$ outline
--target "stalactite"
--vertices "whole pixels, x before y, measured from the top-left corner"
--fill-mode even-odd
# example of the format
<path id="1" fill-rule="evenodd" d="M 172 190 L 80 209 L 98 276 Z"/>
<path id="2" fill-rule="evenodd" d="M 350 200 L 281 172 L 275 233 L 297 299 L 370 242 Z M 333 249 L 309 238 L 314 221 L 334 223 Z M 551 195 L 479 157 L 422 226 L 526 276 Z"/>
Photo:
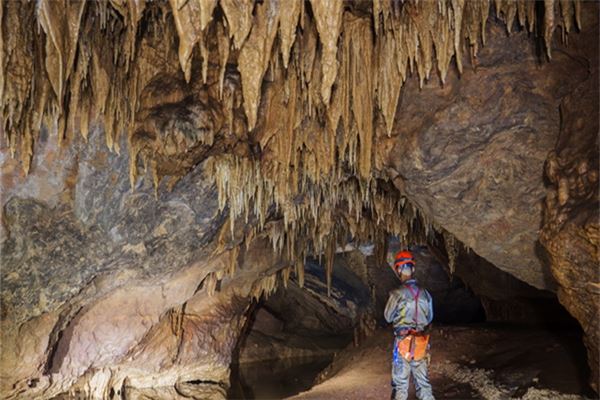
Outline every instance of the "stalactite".
<path id="1" fill-rule="evenodd" d="M 127 20 L 127 38 L 125 41 L 126 65 L 126 69 L 129 69 L 129 64 L 134 58 L 136 48 L 137 34 L 137 28 L 146 7 L 146 0 L 133 0 L 129 1 L 123 0 L 111 0 L 112 6 L 116 8 L 119 13 Z"/>
<path id="2" fill-rule="evenodd" d="M 373 43 L 372 32 L 369 21 L 365 19 L 352 17 L 348 14 L 349 18 L 345 20 L 343 54 L 348 58 L 344 63 L 349 70 L 348 83 L 351 89 L 348 95 L 352 100 L 351 110 L 358 131 L 359 141 L 358 171 L 361 178 L 367 180 L 371 177 L 372 146 L 374 138 L 373 128 L 374 108 L 373 100 L 374 92 L 372 63 L 365 63 L 364 59 L 371 60 L 373 53 Z M 345 111 L 349 113 L 350 109 Z"/>
<path id="3" fill-rule="evenodd" d="M 464 13 L 465 0 L 452 0 L 452 6 L 454 18 L 454 23 L 453 27 L 454 33 L 454 48 L 455 58 L 457 66 L 459 73 L 463 72 L 462 63 L 461 40 L 463 15 Z"/>
<path id="4" fill-rule="evenodd" d="M 296 31 L 300 16 L 303 12 L 304 5 L 304 1 L 291 1 L 286 3 L 283 11 L 280 16 L 280 22 L 279 31 L 281 51 L 284 68 L 288 68 L 289 59 L 292 46 L 294 43 L 296 35 Z"/>
<path id="5" fill-rule="evenodd" d="M 226 69 L 229 56 L 230 52 L 230 42 L 228 37 L 225 32 L 226 32 L 225 28 L 222 23 L 217 23 L 217 37 L 219 57 L 219 98 L 222 99 L 223 93 L 223 88 Z"/>
<path id="6" fill-rule="evenodd" d="M 272 48 L 279 22 L 279 15 L 280 11 L 278 2 L 274 0 L 268 0 L 262 4 L 257 6 L 255 18 L 252 30 L 249 37 L 240 51 L 238 67 L 242 78 L 242 87 L 244 98 L 244 106 L 250 131 L 255 127 L 261 92 L 261 84 L 269 63 Z"/>
<path id="7" fill-rule="evenodd" d="M 458 250 L 456 241 L 454 236 L 450 233 L 444 232 L 444 243 L 448 257 L 448 264 L 451 274 L 454 274 L 456 267 L 456 258 L 458 254 Z"/>
<path id="8" fill-rule="evenodd" d="M 184 6 L 180 7 L 177 0 L 169 0 L 171 5 L 173 16 L 179 39 L 179 60 L 187 82 L 189 82 L 191 77 L 191 69 L 192 53 L 195 46 L 198 42 L 202 40 L 202 30 L 200 26 L 200 20 L 202 4 L 195 1 L 187 1 Z"/>
<path id="9" fill-rule="evenodd" d="M 204 282 L 204 286 L 206 289 L 207 294 L 212 297 L 214 294 L 216 290 L 217 285 L 217 281 L 218 281 L 215 273 L 211 272 L 205 277 Z"/>
<path id="10" fill-rule="evenodd" d="M 282 279 L 284 287 L 286 290 L 288 288 L 288 284 L 290 277 L 292 268 L 291 267 L 287 267 L 283 269 L 282 269 L 281 273 L 282 275 Z"/>
<path id="11" fill-rule="evenodd" d="M 554 0 L 544 0 L 544 38 L 546 46 L 546 50 L 548 58 L 551 58 L 551 41 L 555 26 L 554 23 Z"/>
<path id="12" fill-rule="evenodd" d="M 227 271 L 229 276 L 234 276 L 237 267 L 239 252 L 239 246 L 235 246 L 231 249 L 230 254 L 230 261 L 228 271 Z"/>
<path id="13" fill-rule="evenodd" d="M 382 188 L 374 177 L 373 147 L 382 129 L 391 134 L 402 85 L 410 72 L 416 74 L 422 86 L 436 71 L 443 84 L 454 59 L 460 73 L 464 47 L 469 49 L 474 60 L 479 46 L 486 43 L 485 32 L 490 10 L 490 0 L 404 1 L 374 0 L 371 15 L 342 0 L 293 1 L 289 4 L 274 0 L 170 0 L 166 2 L 127 1 L 89 2 L 43 0 L 29 3 L 3 2 L 0 6 L 1 33 L 0 40 L 1 61 L 0 92 L 4 134 L 13 156 L 20 156 L 24 171 L 29 171 L 34 145 L 43 123 L 57 125 L 60 139 L 70 139 L 78 129 L 85 139 L 93 122 L 102 120 L 107 146 L 118 153 L 121 133 L 127 132 L 131 186 L 135 187 L 138 159 L 149 168 L 156 191 L 165 173 L 164 164 L 195 146 L 211 147 L 215 151 L 206 166 L 218 189 L 220 210 L 228 209 L 231 238 L 238 223 L 256 221 L 257 232 L 267 228 L 274 249 L 292 264 L 300 286 L 304 283 L 304 258 L 325 253 L 327 280 L 331 285 L 331 253 L 340 239 L 372 240 L 384 232 L 424 241 L 435 228 L 397 192 Z M 196 135 L 193 139 L 179 133 L 161 132 L 151 146 L 135 138 L 135 130 L 145 123 L 141 110 L 150 100 L 141 94 L 153 79 L 162 75 L 182 77 L 195 92 L 214 89 L 222 104 L 215 105 L 223 115 L 223 127 Z M 493 10 L 511 32 L 514 22 L 532 32 L 540 27 L 549 57 L 553 32 L 559 26 L 565 39 L 573 25 L 580 27 L 580 2 L 544 0 L 543 16 L 531 1 L 493 0 Z M 180 93 L 159 99 L 168 104 L 189 101 Z M 172 183 L 196 164 L 191 164 L 171 172 Z M 238 249 L 233 247 L 228 273 L 234 274 Z M 262 285 L 259 296 L 273 289 L 274 277 Z M 37 18 L 41 30 L 21 23 Z M 217 276 L 207 278 L 207 289 L 217 282 Z M 291 271 L 281 276 L 285 285 Z M 534 26 L 542 16 L 543 27 Z M 242 81 L 237 84 L 236 66 Z"/>
<path id="14" fill-rule="evenodd" d="M 337 244 L 337 242 L 333 236 L 328 242 L 326 253 L 326 280 L 328 296 L 331 296 L 332 280 L 333 270 L 335 251 Z"/>
<path id="15" fill-rule="evenodd" d="M 304 261 L 303 259 L 299 258 L 296 260 L 295 267 L 295 272 L 298 282 L 299 287 L 304 287 L 305 278 Z"/>
<path id="16" fill-rule="evenodd" d="M 322 64 L 323 78 L 321 82 L 321 93 L 324 104 L 329 104 L 331 92 L 331 87 L 335 81 L 338 69 L 338 65 L 336 57 L 337 53 L 337 44 L 341 29 L 343 13 L 343 0 L 311 0 L 311 4 L 313 11 L 320 39 L 323 49 L 323 55 Z"/>
<path id="17" fill-rule="evenodd" d="M 220 5 L 223 10 L 228 22 L 229 34 L 233 39 L 233 44 L 236 49 L 240 49 L 247 37 L 252 27 L 252 14 L 254 6 L 254 0 L 221 0 Z"/>
<path id="18" fill-rule="evenodd" d="M 261 299 L 263 296 L 267 297 L 274 293 L 278 287 L 277 282 L 277 273 L 265 277 L 254 284 L 251 290 L 251 297 L 257 301 Z"/>
<path id="19" fill-rule="evenodd" d="M 118 150 L 120 133 L 133 119 L 142 83 L 116 87 L 116 83 L 137 81 L 130 73 L 132 62 L 140 75 L 137 48 L 149 31 L 154 35 L 161 29 L 165 39 L 172 38 L 168 26 L 171 20 L 163 16 L 170 14 L 179 38 L 179 60 L 186 79 L 190 81 L 194 47 L 200 45 L 203 80 L 207 79 L 210 54 L 206 32 L 210 30 L 218 43 L 221 91 L 227 62 L 237 62 L 243 77 L 244 104 L 251 129 L 254 124 L 260 98 L 261 84 L 269 64 L 278 65 L 271 51 L 277 32 L 283 67 L 287 69 L 293 57 L 291 51 L 296 43 L 298 66 L 286 77 L 299 76 L 299 97 L 311 117 L 323 104 L 334 109 L 328 113 L 329 139 L 333 141 L 339 119 L 344 116 L 344 132 L 339 152 L 351 162 L 358 151 L 358 169 L 364 178 L 368 173 L 369 144 L 373 135 L 367 102 L 381 110 L 387 131 L 391 130 L 401 82 L 387 76 L 399 74 L 404 81 L 406 66 L 416 70 L 421 82 L 428 78 L 435 60 L 440 77 L 444 81 L 452 57 L 456 60 L 458 70 L 462 70 L 461 31 L 475 56 L 480 42 L 485 43 L 485 26 L 490 8 L 489 1 L 454 0 L 436 3 L 408 1 L 399 6 L 383 0 L 373 2 L 373 17 L 356 16 L 370 26 L 370 17 L 375 28 L 363 30 L 375 45 L 373 49 L 365 39 L 356 45 L 366 52 L 372 51 L 380 71 L 390 71 L 374 76 L 374 70 L 365 71 L 365 86 L 371 85 L 370 96 L 364 96 L 365 106 L 357 121 L 360 140 L 353 140 L 352 122 L 345 111 L 350 100 L 343 92 L 349 88 L 355 93 L 359 87 L 346 81 L 352 77 L 342 71 L 337 61 L 349 58 L 339 40 L 340 35 L 351 36 L 353 22 L 347 17 L 353 12 L 340 1 L 311 0 L 312 14 L 304 12 L 304 2 L 296 2 L 280 16 L 276 1 L 257 5 L 251 0 L 172 0 L 167 4 L 117 0 L 95 3 L 66 1 L 38 2 L 37 15 L 46 45 L 44 70 L 27 67 L 25 60 L 40 57 L 32 54 L 40 35 L 18 22 L 37 7 L 31 2 L 16 10 L 9 1 L 2 4 L 3 26 L 2 47 L 3 57 L 1 90 L 6 139 L 15 154 L 21 154 L 24 168 L 28 166 L 32 145 L 40 127 L 23 116 L 33 114 L 32 109 L 53 113 L 69 137 L 77 128 L 85 137 L 91 120 L 103 115 L 108 145 Z M 574 24 L 580 28 L 580 2 L 545 0 L 543 11 L 543 34 L 549 56 L 554 29 L 560 25 L 564 40 Z M 506 23 L 509 33 L 515 20 L 532 32 L 536 21 L 534 3 L 525 0 L 511 1 L 496 0 L 494 4 L 495 14 Z M 163 17 L 140 30 L 139 23 L 150 10 L 159 10 Z M 89 75 L 76 71 L 75 59 L 90 59 Z M 52 96 L 42 96 L 43 104 L 38 104 L 45 80 L 50 83 Z M 243 50 L 233 55 L 239 60 L 229 60 L 229 36 L 233 41 L 233 48 Z M 313 40 L 311 26 L 316 26 L 320 48 Z M 20 66 L 23 79 L 11 80 Z M 298 23 L 303 26 L 302 36 L 296 35 Z M 328 147 L 329 158 L 336 154 L 332 145 Z M 36 82 L 35 91 L 27 90 L 32 81 Z M 92 87 L 89 93 L 81 93 L 81 87 Z M 75 120 L 83 120 L 79 128 L 72 125 Z M 30 52 L 17 58 L 18 51 Z M 97 30 L 104 30 L 101 35 L 93 34 Z M 252 71 L 248 63 L 258 66 Z M 150 71 L 157 66 L 147 64 Z"/>
<path id="20" fill-rule="evenodd" d="M 45 59 L 46 70 L 58 102 L 62 107 L 65 89 L 65 84 L 68 79 L 71 72 L 76 52 L 82 15 L 85 8 L 86 2 L 79 2 L 66 0 L 56 4 L 47 0 L 43 0 L 39 2 L 38 11 L 38 20 L 43 29 L 46 34 L 46 61 Z"/>
<path id="21" fill-rule="evenodd" d="M 400 44 L 395 38 L 393 30 L 387 28 L 379 37 L 379 48 L 377 52 L 378 60 L 378 99 L 386 125 L 388 137 L 391 135 L 393 124 L 400 95 L 400 89 L 405 79 L 404 73 L 406 69 L 400 70 L 399 59 L 399 49 L 396 47 Z"/>

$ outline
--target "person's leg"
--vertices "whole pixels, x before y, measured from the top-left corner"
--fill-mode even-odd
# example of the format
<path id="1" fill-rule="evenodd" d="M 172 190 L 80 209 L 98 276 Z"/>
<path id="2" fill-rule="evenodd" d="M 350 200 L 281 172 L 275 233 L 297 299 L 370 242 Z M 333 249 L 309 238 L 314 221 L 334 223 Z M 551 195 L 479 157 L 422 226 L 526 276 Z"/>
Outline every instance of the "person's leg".
<path id="1" fill-rule="evenodd" d="M 394 342 L 393 358 L 392 363 L 392 400 L 405 400 L 408 398 L 409 380 L 410 370 L 411 370 L 409 362 L 404 359 L 398 352 L 397 339 L 395 339 Z"/>
<path id="2" fill-rule="evenodd" d="M 428 362 L 426 358 L 416 361 L 415 359 L 410 363 L 411 369 L 414 379 L 417 397 L 421 400 L 435 400 L 432 392 L 432 387 L 429 381 L 428 376 Z"/>

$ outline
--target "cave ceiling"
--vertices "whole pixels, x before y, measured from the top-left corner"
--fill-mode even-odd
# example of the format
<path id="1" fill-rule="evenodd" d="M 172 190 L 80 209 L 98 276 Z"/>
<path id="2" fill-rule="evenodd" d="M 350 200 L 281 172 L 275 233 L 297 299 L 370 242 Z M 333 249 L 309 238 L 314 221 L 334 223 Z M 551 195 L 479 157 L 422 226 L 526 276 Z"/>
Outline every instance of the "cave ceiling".
<path id="1" fill-rule="evenodd" d="M 116 152 L 128 152 L 131 187 L 142 174 L 151 176 L 157 191 L 171 188 L 196 165 L 205 160 L 219 191 L 219 208 L 228 209 L 230 230 L 235 232 L 237 224 L 255 220 L 259 231 L 268 226 L 273 248 L 301 266 L 307 254 L 326 254 L 330 271 L 336 244 L 351 238 L 375 240 L 389 233 L 408 239 L 417 231 L 422 236 L 437 227 L 391 183 L 385 167 L 389 149 L 381 144 L 392 134 L 402 86 L 413 75 L 421 87 L 431 81 L 444 88 L 450 70 L 476 68 L 478 53 L 486 43 L 486 24 L 492 15 L 504 23 L 505 31 L 525 30 L 543 46 L 541 57 L 550 59 L 554 32 L 559 31 L 564 41 L 581 22 L 581 3 L 568 1 L 388 1 L 358 2 L 334 1 L 175 0 L 156 2 L 115 0 L 94 2 L 40 0 L 36 2 L 5 1 L 0 8 L 2 23 L 0 93 L 2 100 L 2 143 L 21 164 L 25 175 L 29 172 L 36 142 L 44 126 L 57 135 L 62 147 L 86 139 L 93 124 L 102 124 L 107 147 Z"/>

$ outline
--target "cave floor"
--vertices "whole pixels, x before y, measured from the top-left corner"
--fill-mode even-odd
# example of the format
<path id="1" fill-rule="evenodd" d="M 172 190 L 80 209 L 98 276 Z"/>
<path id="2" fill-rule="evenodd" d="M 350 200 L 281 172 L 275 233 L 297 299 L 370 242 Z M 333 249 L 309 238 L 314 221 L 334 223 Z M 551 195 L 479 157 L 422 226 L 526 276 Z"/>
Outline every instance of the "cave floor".
<path id="1" fill-rule="evenodd" d="M 473 326 L 438 326 L 432 331 L 430 376 L 437 399 L 500 399 L 512 398 L 535 399 L 581 399 L 593 395 L 587 385 L 585 354 L 578 333 L 567 330 L 548 330 L 540 328 L 526 328 L 503 325 L 482 324 Z M 351 347 L 337 354 L 331 366 L 320 374 L 320 383 L 305 392 L 296 395 L 291 399 L 385 399 L 390 397 L 391 331 L 381 329 L 357 347 Z M 414 388 L 412 384 L 409 399 L 415 399 Z"/>

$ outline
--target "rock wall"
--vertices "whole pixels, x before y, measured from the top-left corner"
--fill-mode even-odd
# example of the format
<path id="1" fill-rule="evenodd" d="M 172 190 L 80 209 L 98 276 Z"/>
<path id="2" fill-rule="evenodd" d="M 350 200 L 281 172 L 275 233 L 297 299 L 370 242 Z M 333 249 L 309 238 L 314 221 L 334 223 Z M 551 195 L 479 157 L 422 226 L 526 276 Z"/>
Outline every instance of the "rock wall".
<path id="1" fill-rule="evenodd" d="M 386 163 L 397 187 L 426 215 L 427 219 L 454 235 L 458 240 L 501 269 L 538 288 L 554 289 L 554 283 L 548 266 L 539 255 L 538 232 L 542 222 L 542 204 L 545 194 L 543 167 L 547 156 L 557 140 L 560 123 L 559 105 L 562 98 L 585 80 L 589 69 L 575 57 L 570 46 L 557 52 L 549 64 L 536 58 L 532 43 L 525 32 L 517 32 L 507 38 L 503 26 L 490 23 L 487 44 L 480 52 L 473 69 L 466 69 L 461 76 L 451 70 L 443 87 L 433 81 L 420 88 L 416 80 L 409 80 L 402 90 L 392 136 L 383 147 L 386 151 Z M 593 36 L 593 22 L 587 20 L 587 34 L 571 38 L 572 43 Z"/>
<path id="2" fill-rule="evenodd" d="M 224 210 L 219 211 L 216 188 L 201 165 L 179 182 L 173 191 L 162 191 L 156 196 L 150 179 L 142 180 L 134 191 L 130 189 L 127 168 L 129 155 L 112 153 L 105 147 L 99 129 L 90 135 L 90 142 L 64 154 L 57 150 L 55 136 L 37 144 L 45 160 L 61 159 L 48 181 L 43 178 L 48 172 L 41 160 L 26 177 L 13 167 L 14 160 L 3 159 L 4 205 L 2 255 L 3 277 L 2 292 L 2 326 L 1 391 L 4 398 L 49 398 L 60 394 L 104 398 L 125 393 L 132 398 L 147 395 L 154 398 L 190 395 L 223 397 L 228 384 L 231 356 L 242 328 L 251 299 L 274 289 L 278 270 L 284 266 L 270 249 L 270 242 L 262 235 L 256 235 L 239 247 L 244 233 L 231 237 Z"/>
<path id="3" fill-rule="evenodd" d="M 588 62 L 588 77 L 562 100 L 560 107 L 561 116 L 560 135 L 546 162 L 545 170 L 548 181 L 548 190 L 545 202 L 543 224 L 539 238 L 550 255 L 552 273 L 559 285 L 558 298 L 565 307 L 580 323 L 586 335 L 584 339 L 588 352 L 588 362 L 592 371 L 591 382 L 596 392 L 600 386 L 599 354 L 600 330 L 600 257 L 599 148 L 598 136 L 600 132 L 598 114 L 599 106 L 598 91 L 598 47 L 596 42 L 592 52 L 593 58 L 583 58 L 580 54 L 590 54 L 589 48 L 595 43 L 582 44 L 574 49 L 582 62 Z M 598 34 L 598 20 L 596 19 L 596 39 Z"/>

